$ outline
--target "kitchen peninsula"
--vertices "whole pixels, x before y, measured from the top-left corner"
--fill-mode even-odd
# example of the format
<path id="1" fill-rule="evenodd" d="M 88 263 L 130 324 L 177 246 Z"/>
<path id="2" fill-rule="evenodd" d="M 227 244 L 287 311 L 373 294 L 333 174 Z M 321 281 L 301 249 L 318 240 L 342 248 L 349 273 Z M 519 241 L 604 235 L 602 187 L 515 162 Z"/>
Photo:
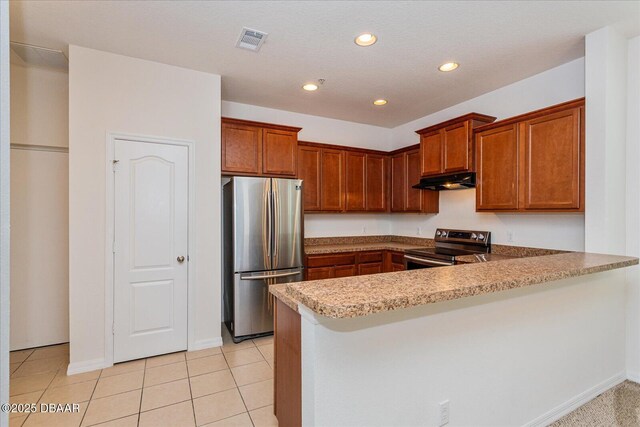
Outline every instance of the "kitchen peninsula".
<path id="1" fill-rule="evenodd" d="M 281 426 L 308 425 L 327 426 L 442 425 L 445 412 L 449 425 L 542 425 L 556 419 L 625 378 L 625 273 L 619 269 L 639 263 L 636 258 L 573 252 L 446 267 L 276 285 L 270 289 L 277 299 L 275 354 L 275 410 Z"/>

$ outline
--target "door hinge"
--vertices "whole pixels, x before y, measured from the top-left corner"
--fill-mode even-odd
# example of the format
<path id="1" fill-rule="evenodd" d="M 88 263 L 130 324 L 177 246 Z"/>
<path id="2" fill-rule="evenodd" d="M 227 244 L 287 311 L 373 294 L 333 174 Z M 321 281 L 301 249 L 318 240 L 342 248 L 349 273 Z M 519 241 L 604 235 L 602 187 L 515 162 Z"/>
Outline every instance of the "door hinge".
<path id="1" fill-rule="evenodd" d="M 117 166 L 120 161 L 114 159 L 113 161 L 112 159 L 112 164 L 113 172 L 116 172 L 117 170 Z"/>
<path id="2" fill-rule="evenodd" d="M 112 335 L 115 335 L 115 324 L 112 324 Z"/>

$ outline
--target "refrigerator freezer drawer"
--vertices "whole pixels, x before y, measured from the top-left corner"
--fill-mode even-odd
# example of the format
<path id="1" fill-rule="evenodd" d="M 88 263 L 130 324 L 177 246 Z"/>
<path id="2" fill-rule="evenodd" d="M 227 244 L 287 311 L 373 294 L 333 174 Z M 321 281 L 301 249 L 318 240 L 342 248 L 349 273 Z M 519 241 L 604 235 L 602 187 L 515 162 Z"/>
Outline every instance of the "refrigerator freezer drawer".
<path id="1" fill-rule="evenodd" d="M 273 332 L 273 321 L 274 299 L 268 291 L 269 285 L 302 281 L 304 271 L 300 268 L 287 270 L 266 271 L 247 273 L 238 273 L 234 274 L 233 329 L 232 334 L 234 338 Z"/>

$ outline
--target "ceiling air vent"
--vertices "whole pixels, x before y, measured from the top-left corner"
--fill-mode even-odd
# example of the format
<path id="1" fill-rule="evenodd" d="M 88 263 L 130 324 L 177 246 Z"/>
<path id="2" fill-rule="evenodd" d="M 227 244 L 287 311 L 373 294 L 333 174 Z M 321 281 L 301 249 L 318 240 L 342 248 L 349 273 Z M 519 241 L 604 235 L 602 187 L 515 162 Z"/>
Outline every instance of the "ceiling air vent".
<path id="1" fill-rule="evenodd" d="M 251 29 L 244 27 L 236 45 L 237 47 L 250 50 L 257 52 L 261 47 L 265 40 L 268 34 L 263 32 Z"/>

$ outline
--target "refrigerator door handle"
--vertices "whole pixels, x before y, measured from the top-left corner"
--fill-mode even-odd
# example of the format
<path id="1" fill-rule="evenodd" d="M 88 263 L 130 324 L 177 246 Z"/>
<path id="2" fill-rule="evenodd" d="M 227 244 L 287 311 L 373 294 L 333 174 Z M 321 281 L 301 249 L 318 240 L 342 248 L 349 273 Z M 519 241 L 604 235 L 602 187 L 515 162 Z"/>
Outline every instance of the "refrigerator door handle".
<path id="1" fill-rule="evenodd" d="M 260 280 L 292 276 L 301 274 L 301 271 L 295 271 L 293 272 L 282 273 L 278 274 L 266 275 L 253 276 L 249 275 L 242 275 L 240 276 L 241 280 Z"/>
<path id="2" fill-rule="evenodd" d="M 272 230 L 272 213 L 270 197 L 271 193 L 270 186 L 270 180 L 266 180 L 263 190 L 263 212 L 262 235 L 262 240 L 263 252 L 265 255 L 265 266 L 268 268 L 272 268 L 271 252 Z"/>
<path id="3" fill-rule="evenodd" d="M 280 228 L 279 226 L 280 220 L 279 191 L 278 187 L 277 180 L 273 179 L 272 182 L 272 190 L 271 197 L 272 195 L 273 217 L 273 232 L 272 236 L 273 248 L 273 268 L 278 265 L 278 261 L 280 238 Z"/>

